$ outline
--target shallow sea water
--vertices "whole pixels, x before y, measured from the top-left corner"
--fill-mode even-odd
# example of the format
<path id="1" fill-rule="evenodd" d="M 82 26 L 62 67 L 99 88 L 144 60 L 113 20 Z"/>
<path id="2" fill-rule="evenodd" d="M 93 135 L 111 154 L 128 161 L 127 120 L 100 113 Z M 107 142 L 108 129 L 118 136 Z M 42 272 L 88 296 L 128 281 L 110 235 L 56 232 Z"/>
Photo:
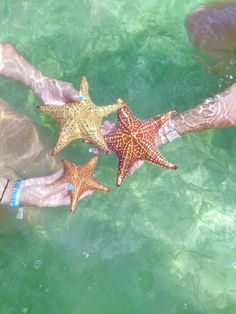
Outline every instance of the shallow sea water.
<path id="1" fill-rule="evenodd" d="M 14 212 L 5 210 L 0 213 L 0 314 L 17 313 L 124 314 L 215 313 L 236 313 L 236 164 L 235 159 L 236 143 L 235 128 L 217 130 L 210 130 L 197 134 L 189 134 L 160 148 L 167 159 L 179 166 L 177 171 L 170 171 L 147 164 L 143 166 L 119 188 L 115 188 L 116 160 L 115 156 L 101 157 L 97 164 L 96 177 L 113 189 L 111 193 L 95 193 L 90 197 L 82 200 L 73 216 L 69 215 L 68 208 L 26 210 L 23 221 L 16 220 Z M 85 73 L 90 83 L 91 96 L 97 104 L 111 103 L 118 95 L 127 100 L 135 115 L 144 119 L 176 107 L 180 112 L 194 106 L 231 84 L 235 80 L 224 74 L 207 73 L 201 65 L 195 63 L 192 57 L 199 54 L 188 41 L 184 25 L 184 17 L 202 2 L 197 0 L 144 1 L 108 0 L 71 1 L 1 0 L 0 5 L 0 39 L 12 43 L 23 55 L 48 76 L 72 82 L 79 90 L 80 75 Z M 39 102 L 30 91 L 19 83 L 0 78 L 0 95 L 10 104 L 30 117 L 38 128 L 42 137 L 50 136 L 52 146 L 56 140 L 56 124 L 44 116 L 37 113 L 35 107 Z M 78 162 L 86 161 L 90 156 L 85 145 L 78 141 L 65 149 L 59 157 Z"/>

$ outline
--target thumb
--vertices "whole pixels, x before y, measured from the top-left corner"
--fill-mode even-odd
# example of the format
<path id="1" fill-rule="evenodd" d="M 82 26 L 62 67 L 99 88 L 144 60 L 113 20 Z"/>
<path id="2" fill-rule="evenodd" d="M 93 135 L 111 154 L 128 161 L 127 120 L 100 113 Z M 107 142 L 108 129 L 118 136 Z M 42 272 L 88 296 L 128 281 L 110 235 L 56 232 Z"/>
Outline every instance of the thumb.
<path id="1" fill-rule="evenodd" d="M 131 168 L 130 167 L 129 174 L 131 175 L 140 167 L 141 167 L 144 162 L 143 160 L 139 160 L 135 162 Z"/>
<path id="2" fill-rule="evenodd" d="M 115 127 L 115 123 L 110 122 L 109 120 L 105 120 L 102 125 L 101 127 L 101 131 L 102 135 L 106 135 L 107 134 Z"/>
<path id="3" fill-rule="evenodd" d="M 56 194 L 66 192 L 71 190 L 75 187 L 70 183 L 55 183 L 57 184 L 47 185 L 49 186 L 44 186 L 44 190 L 45 190 L 43 194 L 44 194 L 44 197 L 49 197 Z"/>
<path id="4" fill-rule="evenodd" d="M 68 83 L 67 87 L 65 88 L 64 88 L 63 92 L 63 96 L 69 101 L 80 101 L 80 96 L 81 96 L 79 91 L 76 90 L 73 86 L 73 85 Z"/>

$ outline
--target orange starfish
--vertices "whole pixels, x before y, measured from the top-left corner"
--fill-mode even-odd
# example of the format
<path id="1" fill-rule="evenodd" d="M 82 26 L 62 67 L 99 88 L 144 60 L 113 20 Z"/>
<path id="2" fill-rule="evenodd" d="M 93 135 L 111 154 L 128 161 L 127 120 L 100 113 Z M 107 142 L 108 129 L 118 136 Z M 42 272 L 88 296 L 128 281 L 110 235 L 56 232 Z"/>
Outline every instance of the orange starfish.
<path id="1" fill-rule="evenodd" d="M 156 116 L 147 120 L 141 120 L 135 117 L 127 105 L 119 97 L 118 102 L 123 102 L 123 107 L 117 111 L 118 117 L 118 122 L 108 135 L 103 136 L 110 150 L 115 152 L 118 158 L 118 170 L 116 182 L 116 186 L 120 186 L 123 180 L 124 180 L 134 163 L 140 160 L 146 161 L 170 169 L 177 169 L 176 166 L 166 160 L 156 148 L 155 141 L 157 130 L 172 116 L 177 113 L 175 109 L 165 114 Z"/>
<path id="2" fill-rule="evenodd" d="M 70 183 L 74 185 L 74 189 L 70 193 L 71 203 L 70 212 L 73 213 L 77 205 L 82 194 L 88 191 L 96 190 L 105 191 L 105 192 L 110 191 L 110 188 L 102 185 L 97 181 L 93 177 L 93 175 L 98 158 L 99 157 L 95 156 L 87 162 L 83 163 L 84 164 L 77 165 L 67 160 L 62 160 L 64 170 L 63 174 L 55 183 Z"/>

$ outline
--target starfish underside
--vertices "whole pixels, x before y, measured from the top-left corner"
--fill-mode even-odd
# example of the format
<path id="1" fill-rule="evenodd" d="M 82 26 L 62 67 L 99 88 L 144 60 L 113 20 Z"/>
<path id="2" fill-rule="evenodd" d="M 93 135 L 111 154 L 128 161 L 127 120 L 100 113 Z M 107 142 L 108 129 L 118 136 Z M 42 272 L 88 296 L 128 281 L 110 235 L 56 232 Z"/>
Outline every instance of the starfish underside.
<path id="1" fill-rule="evenodd" d="M 89 161 L 79 165 L 77 165 L 67 160 L 62 160 L 64 170 L 63 174 L 55 183 L 69 183 L 73 184 L 74 188 L 70 193 L 71 203 L 70 212 L 73 213 L 76 208 L 80 198 L 82 194 L 88 191 L 98 190 L 108 192 L 106 191 L 111 191 L 109 187 L 104 186 L 94 179 L 93 175 L 98 158 L 99 157 L 95 156 Z"/>
<path id="2" fill-rule="evenodd" d="M 116 183 L 119 187 L 136 161 L 140 160 L 147 161 L 156 165 L 170 169 L 176 169 L 176 166 L 166 160 L 163 156 L 157 149 L 155 143 L 155 139 L 158 129 L 172 116 L 177 113 L 175 109 L 165 114 L 156 116 L 147 120 L 140 120 L 135 117 L 127 105 L 123 102 L 123 107 L 117 111 L 118 120 L 116 125 L 111 132 L 104 136 L 106 142 L 108 147 L 111 151 L 115 152 L 118 158 L 118 170 Z"/>
<path id="3" fill-rule="evenodd" d="M 84 139 L 89 142 L 95 144 L 103 150 L 106 151 L 108 150 L 107 145 L 101 133 L 100 129 L 103 117 L 121 108 L 122 104 L 115 104 L 104 106 L 96 106 L 92 101 L 89 95 L 89 90 L 88 83 L 85 77 L 86 76 L 82 76 L 80 85 L 80 89 L 82 93 L 85 98 L 85 100 L 70 103 L 59 106 L 57 105 L 43 105 L 36 107 L 42 111 L 43 111 L 56 120 L 59 125 L 59 134 L 57 143 L 53 149 L 52 155 L 56 155 L 58 153 L 71 142 L 77 139 Z"/>

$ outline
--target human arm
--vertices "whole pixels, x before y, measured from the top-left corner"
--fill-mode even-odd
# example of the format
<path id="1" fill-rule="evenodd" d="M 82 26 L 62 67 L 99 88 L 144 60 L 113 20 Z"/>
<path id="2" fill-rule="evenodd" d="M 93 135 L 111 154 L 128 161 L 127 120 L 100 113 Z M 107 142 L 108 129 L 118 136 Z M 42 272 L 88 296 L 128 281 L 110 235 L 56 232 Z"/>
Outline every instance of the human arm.
<path id="1" fill-rule="evenodd" d="M 181 113 L 174 115 L 164 124 L 161 127 L 158 131 L 156 137 L 156 145 L 159 146 L 165 143 L 181 136 L 187 133 L 192 132 L 199 132 L 211 128 L 221 128 L 225 127 L 236 126 L 236 83 L 219 93 L 212 97 L 207 99 L 202 103 Z M 105 135 L 111 131 L 115 124 L 107 120 L 105 120 L 101 127 L 101 133 Z M 95 153 L 99 153 L 99 149 L 95 147 L 90 150 Z"/>
<path id="2" fill-rule="evenodd" d="M 44 177 L 27 179 L 23 181 L 23 187 L 20 196 L 19 204 L 23 207 L 33 206 L 40 207 L 54 207 L 66 205 L 70 205 L 70 200 L 69 193 L 70 187 L 69 183 L 63 184 L 53 184 L 62 174 L 62 169 L 52 175 Z M 3 196 L 0 204 L 5 206 L 9 206 L 11 196 L 16 180 L 8 180 L 4 177 L 0 177 L 0 197 Z"/>
<path id="3" fill-rule="evenodd" d="M 46 76 L 41 72 L 39 71 L 24 58 L 11 44 L 7 43 L 5 44 L 0 42 L 0 75 L 10 79 L 16 80 L 27 86 L 33 90 L 33 91 L 38 97 L 41 100 L 46 104 L 61 104 L 72 101 L 75 101 L 79 99 L 79 92 L 74 88 L 72 84 L 60 80 L 56 80 Z"/>
<path id="4" fill-rule="evenodd" d="M 22 190 L 20 194 L 19 205 L 22 207 L 54 207 L 70 205 L 71 200 L 70 197 L 70 192 L 73 188 L 73 185 L 70 183 L 60 183 L 60 184 L 56 182 L 61 176 L 63 172 L 63 168 L 53 174 L 48 176 L 43 177 L 31 178 L 23 180 L 23 186 Z M 9 206 L 13 188 L 16 182 L 15 180 L 9 180 L 3 177 L 0 177 L 0 205 Z M 86 191 L 81 195 L 80 199 L 91 195 L 93 191 Z"/>
<path id="5" fill-rule="evenodd" d="M 190 132 L 197 132 L 202 131 L 206 129 L 213 128 L 220 128 L 234 126 L 236 125 L 236 84 L 234 84 L 222 92 L 206 100 L 201 104 L 182 113 L 175 115 L 160 128 L 157 134 L 156 141 L 156 145 L 158 146 L 168 141 L 170 141 L 178 137 Z"/>
<path id="6" fill-rule="evenodd" d="M 206 100 L 201 104 L 182 113 L 179 113 L 173 116 L 158 130 L 155 141 L 157 147 L 169 141 L 172 141 L 189 132 L 199 132 L 211 128 L 220 128 L 232 126 L 236 126 L 236 84 L 234 84 L 222 92 Z M 107 120 L 105 120 L 101 128 L 102 135 L 109 133 L 113 128 L 116 125 Z M 134 164 L 130 171 L 130 175 L 144 163 L 140 160 Z M 90 148 L 90 152 L 97 154 L 103 153 L 96 147 Z"/>

